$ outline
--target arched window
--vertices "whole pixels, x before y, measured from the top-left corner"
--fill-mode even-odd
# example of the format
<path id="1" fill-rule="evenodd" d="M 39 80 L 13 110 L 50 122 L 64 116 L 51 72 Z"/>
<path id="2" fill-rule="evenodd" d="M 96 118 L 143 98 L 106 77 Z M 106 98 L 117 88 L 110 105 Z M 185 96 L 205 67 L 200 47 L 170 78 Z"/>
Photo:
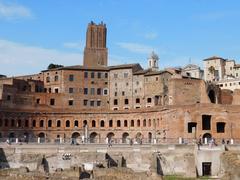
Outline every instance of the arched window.
<path id="1" fill-rule="evenodd" d="M 94 120 L 92 120 L 92 127 L 96 127 L 96 121 Z"/>
<path id="2" fill-rule="evenodd" d="M 8 125 L 8 119 L 5 119 L 4 123 L 6 128 Z"/>
<path id="3" fill-rule="evenodd" d="M 140 127 L 140 120 L 137 120 L 137 127 Z"/>
<path id="4" fill-rule="evenodd" d="M 61 120 L 57 120 L 57 127 L 61 127 Z"/>
<path id="5" fill-rule="evenodd" d="M 76 121 L 75 119 L 74 123 L 74 127 L 78 127 L 79 124 L 77 119 Z"/>
<path id="6" fill-rule="evenodd" d="M 148 126 L 151 127 L 151 119 L 149 119 Z"/>
<path id="7" fill-rule="evenodd" d="M 134 127 L 134 120 L 131 120 L 131 127 Z"/>
<path id="8" fill-rule="evenodd" d="M 29 121 L 27 120 L 25 120 L 25 127 L 28 127 L 29 125 Z"/>
<path id="9" fill-rule="evenodd" d="M 143 122 L 143 127 L 146 127 L 146 119 L 144 119 Z"/>
<path id="10" fill-rule="evenodd" d="M 85 121 L 84 119 L 83 123 L 83 127 L 84 127 L 88 124 L 86 119 Z"/>
<path id="11" fill-rule="evenodd" d="M 109 120 L 109 127 L 113 127 L 113 121 L 111 120 Z"/>
<path id="12" fill-rule="evenodd" d="M 117 127 L 121 127 L 121 121 L 119 120 L 117 120 Z"/>
<path id="13" fill-rule="evenodd" d="M 66 122 L 66 127 L 70 127 L 70 121 L 68 119 Z"/>
<path id="14" fill-rule="evenodd" d="M 52 127 L 52 120 L 48 120 L 48 127 Z"/>
<path id="15" fill-rule="evenodd" d="M 126 120 L 124 120 L 124 127 L 128 127 L 128 121 Z"/>
<path id="16" fill-rule="evenodd" d="M 104 120 L 101 120 L 100 123 L 100 127 L 104 127 L 105 125 L 105 124 Z"/>
<path id="17" fill-rule="evenodd" d="M 17 127 L 21 127 L 21 119 L 18 119 Z"/>
<path id="18" fill-rule="evenodd" d="M 15 120 L 13 118 L 11 121 L 11 127 L 14 127 L 15 125 Z"/>
<path id="19" fill-rule="evenodd" d="M 40 127 L 44 127 L 44 120 L 41 120 L 40 123 Z"/>
<path id="20" fill-rule="evenodd" d="M 32 123 L 32 127 L 36 127 L 36 120 L 33 120 Z"/>

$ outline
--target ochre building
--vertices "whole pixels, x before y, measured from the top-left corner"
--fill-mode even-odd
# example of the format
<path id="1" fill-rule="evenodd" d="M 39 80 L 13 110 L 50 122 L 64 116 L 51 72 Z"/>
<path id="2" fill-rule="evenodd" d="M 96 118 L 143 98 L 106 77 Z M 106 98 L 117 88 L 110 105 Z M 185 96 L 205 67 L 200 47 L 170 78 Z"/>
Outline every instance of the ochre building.
<path id="1" fill-rule="evenodd" d="M 96 24 L 91 22 L 87 29 L 83 65 L 68 66 L 44 70 L 38 74 L 9 78 L 3 76 L 0 80 L 0 138 L 5 139 L 23 138 L 28 141 L 35 141 L 39 136 L 43 141 L 56 142 L 60 139 L 64 142 L 72 138 L 77 139 L 79 143 L 102 143 L 108 141 L 119 143 L 163 143 L 176 142 L 180 138 L 187 142 L 200 138 L 233 139 L 236 143 L 240 137 L 240 124 L 239 120 L 240 112 L 240 93 L 237 89 L 233 92 L 220 90 L 220 88 L 201 79 L 186 77 L 177 71 L 158 70 L 158 56 L 153 52 L 148 59 L 149 69 L 144 69 L 138 64 L 125 64 L 113 66 L 108 66 L 108 50 L 106 46 L 106 39 L 107 29 L 105 24 Z"/>

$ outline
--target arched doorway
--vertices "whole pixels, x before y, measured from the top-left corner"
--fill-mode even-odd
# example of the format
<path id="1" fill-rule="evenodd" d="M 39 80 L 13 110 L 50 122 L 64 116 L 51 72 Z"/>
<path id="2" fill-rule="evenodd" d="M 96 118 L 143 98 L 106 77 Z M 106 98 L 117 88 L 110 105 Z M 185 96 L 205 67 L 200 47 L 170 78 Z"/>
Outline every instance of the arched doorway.
<path id="1" fill-rule="evenodd" d="M 214 90 L 210 90 L 208 93 L 209 98 L 211 102 L 212 103 L 216 103 L 216 96 Z"/>
<path id="2" fill-rule="evenodd" d="M 112 132 L 111 132 L 107 134 L 108 141 L 111 142 L 113 139 L 115 134 Z"/>
<path id="3" fill-rule="evenodd" d="M 96 132 L 92 132 L 90 135 L 90 143 L 97 143 L 97 133 Z"/>
<path id="4" fill-rule="evenodd" d="M 9 132 L 9 138 L 10 142 L 14 142 L 15 140 L 15 133 L 11 132 L 10 134 Z"/>
<path id="5" fill-rule="evenodd" d="M 151 143 L 152 143 L 152 133 L 150 131 L 148 134 L 148 142 Z"/>
<path id="6" fill-rule="evenodd" d="M 80 133 L 76 132 L 74 132 L 71 137 L 72 138 L 71 143 L 72 144 L 78 144 L 77 141 L 77 139 L 81 138 L 80 137 Z"/>
<path id="7" fill-rule="evenodd" d="M 40 132 L 38 136 L 40 139 L 40 143 L 44 143 L 45 141 L 45 133 L 41 132 L 41 134 Z"/>
<path id="8" fill-rule="evenodd" d="M 129 133 L 126 132 L 122 134 L 122 143 L 128 143 L 127 140 L 128 142 Z"/>
<path id="9" fill-rule="evenodd" d="M 136 137 L 136 141 L 138 144 L 142 144 L 142 138 L 143 138 L 141 133 L 139 132 L 137 133 L 135 139 Z"/>
<path id="10" fill-rule="evenodd" d="M 206 137 L 207 138 L 207 142 L 209 142 L 211 140 L 212 136 L 210 133 L 205 133 L 203 136 L 203 143 Z"/>

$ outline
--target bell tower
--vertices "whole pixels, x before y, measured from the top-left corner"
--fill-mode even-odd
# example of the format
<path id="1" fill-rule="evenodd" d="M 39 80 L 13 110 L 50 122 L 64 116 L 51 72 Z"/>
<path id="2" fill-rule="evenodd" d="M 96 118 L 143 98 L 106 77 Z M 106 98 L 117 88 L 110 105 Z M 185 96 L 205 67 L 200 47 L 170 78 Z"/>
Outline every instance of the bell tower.
<path id="1" fill-rule="evenodd" d="M 98 67 L 107 66 L 108 64 L 108 50 L 106 47 L 106 39 L 107 31 L 106 24 L 105 24 L 102 22 L 99 24 L 98 25 L 93 22 L 92 22 L 88 24 L 88 26 L 86 36 L 86 43 L 84 51 L 84 56 L 83 65 L 86 67 Z"/>
<path id="2" fill-rule="evenodd" d="M 153 71 L 157 71 L 159 67 L 158 68 L 158 63 L 159 59 L 158 55 L 154 53 L 154 52 L 153 50 L 148 59 L 149 69 L 151 69 Z"/>

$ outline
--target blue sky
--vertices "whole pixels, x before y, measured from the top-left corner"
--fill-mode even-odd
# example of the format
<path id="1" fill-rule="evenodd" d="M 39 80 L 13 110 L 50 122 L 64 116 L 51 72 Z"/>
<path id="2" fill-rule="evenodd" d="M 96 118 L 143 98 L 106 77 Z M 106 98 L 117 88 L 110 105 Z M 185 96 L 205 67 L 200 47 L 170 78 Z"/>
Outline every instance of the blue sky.
<path id="1" fill-rule="evenodd" d="M 226 1 L 228 0 L 93 0 L 89 1 L 85 0 L 53 0 L 49 1 L 45 0 L 40 1 L 30 0 L 0 0 L 0 74 L 5 74 L 9 76 L 37 73 L 46 68 L 51 63 L 70 65 L 82 64 L 82 57 L 85 39 L 87 24 L 91 21 L 98 23 L 102 21 L 107 24 L 108 31 L 107 44 L 109 51 L 109 64 L 113 65 L 125 63 L 140 63 L 143 67 L 147 67 L 147 58 L 153 49 L 159 55 L 160 59 L 159 65 L 161 69 L 171 66 L 183 66 L 190 62 L 202 66 L 202 59 L 215 55 L 226 58 L 238 60 L 240 56 L 240 10 L 240 1 L 236 0 Z"/>

